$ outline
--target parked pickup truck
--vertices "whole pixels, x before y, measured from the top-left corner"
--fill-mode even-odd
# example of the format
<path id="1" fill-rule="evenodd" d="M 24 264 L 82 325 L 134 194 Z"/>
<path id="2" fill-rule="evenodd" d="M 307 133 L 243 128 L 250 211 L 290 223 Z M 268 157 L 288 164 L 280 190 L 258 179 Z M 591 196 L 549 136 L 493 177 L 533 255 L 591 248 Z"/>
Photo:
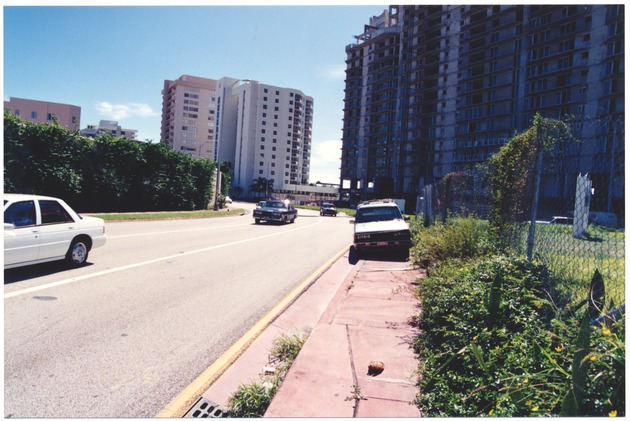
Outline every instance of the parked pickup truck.
<path id="1" fill-rule="evenodd" d="M 297 216 L 297 210 L 289 200 L 266 200 L 265 202 L 261 202 L 261 206 L 256 208 L 253 213 L 253 216 L 256 224 L 260 224 L 262 221 L 284 223 L 294 223 Z"/>
<path id="2" fill-rule="evenodd" d="M 411 244 L 411 236 L 409 227 L 396 202 L 390 199 L 383 199 L 360 203 L 358 206 L 355 218 L 352 222 L 354 223 L 354 247 L 357 253 L 370 249 L 396 249 L 408 255 Z"/>

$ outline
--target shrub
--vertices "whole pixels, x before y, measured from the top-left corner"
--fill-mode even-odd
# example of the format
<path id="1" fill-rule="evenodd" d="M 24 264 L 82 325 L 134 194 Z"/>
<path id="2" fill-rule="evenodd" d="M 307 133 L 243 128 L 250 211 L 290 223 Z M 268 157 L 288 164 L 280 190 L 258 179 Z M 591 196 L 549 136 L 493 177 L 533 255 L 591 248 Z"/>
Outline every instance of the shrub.
<path id="1" fill-rule="evenodd" d="M 426 416 L 461 417 L 491 415 L 495 416 L 604 415 L 625 415 L 625 373 L 624 319 L 612 321 L 609 327 L 591 327 L 585 317 L 586 309 L 577 314 L 555 304 L 563 301 L 549 292 L 553 280 L 544 266 L 530 263 L 524 259 L 495 256 L 454 270 L 452 265 L 440 267 L 422 284 L 419 291 L 423 306 L 419 322 L 423 333 L 415 341 L 416 352 L 420 354 L 420 392 L 415 402 Z"/>
<path id="2" fill-rule="evenodd" d="M 452 218 L 443 223 L 439 222 L 426 228 L 421 227 L 420 223 L 412 224 L 413 241 L 414 245 L 410 251 L 411 258 L 417 266 L 425 268 L 449 259 L 474 258 L 487 254 L 491 249 L 488 233 L 488 222 L 471 216 Z"/>

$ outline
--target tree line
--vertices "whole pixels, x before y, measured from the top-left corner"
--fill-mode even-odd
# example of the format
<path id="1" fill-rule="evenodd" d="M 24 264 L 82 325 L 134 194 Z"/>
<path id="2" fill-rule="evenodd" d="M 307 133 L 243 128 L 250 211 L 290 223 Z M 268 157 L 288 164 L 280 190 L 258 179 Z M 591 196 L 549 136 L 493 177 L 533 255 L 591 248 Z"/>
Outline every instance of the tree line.
<path id="1" fill-rule="evenodd" d="M 102 135 L 93 139 L 55 124 L 25 122 L 5 111 L 4 118 L 4 192 L 39 194 L 60 197 L 80 212 L 113 212 L 191 210 L 207 209 L 214 193 L 216 162 L 206 159 L 195 159 L 185 154 L 173 150 L 165 144 L 133 141 L 108 135 Z M 230 165 L 222 165 L 222 170 L 227 169 L 229 174 Z"/>

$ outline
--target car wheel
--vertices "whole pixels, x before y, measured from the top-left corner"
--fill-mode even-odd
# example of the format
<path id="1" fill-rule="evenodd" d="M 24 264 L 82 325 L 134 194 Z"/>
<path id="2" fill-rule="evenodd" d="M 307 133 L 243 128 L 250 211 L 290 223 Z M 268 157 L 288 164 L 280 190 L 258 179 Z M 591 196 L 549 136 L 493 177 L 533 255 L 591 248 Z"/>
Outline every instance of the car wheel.
<path id="1" fill-rule="evenodd" d="M 296 216 L 295 216 L 291 219 L 291 223 L 295 223 Z"/>
<path id="2" fill-rule="evenodd" d="M 66 260 L 71 266 L 76 267 L 82 266 L 86 263 L 89 253 L 89 247 L 84 239 L 74 239 L 71 245 L 66 256 Z"/>
<path id="3" fill-rule="evenodd" d="M 288 223 L 288 218 L 285 214 L 283 217 L 283 223 L 286 223 L 284 224 Z"/>
<path id="4" fill-rule="evenodd" d="M 255 224 L 260 224 L 261 220 L 260 222 L 260 219 L 255 219 Z"/>

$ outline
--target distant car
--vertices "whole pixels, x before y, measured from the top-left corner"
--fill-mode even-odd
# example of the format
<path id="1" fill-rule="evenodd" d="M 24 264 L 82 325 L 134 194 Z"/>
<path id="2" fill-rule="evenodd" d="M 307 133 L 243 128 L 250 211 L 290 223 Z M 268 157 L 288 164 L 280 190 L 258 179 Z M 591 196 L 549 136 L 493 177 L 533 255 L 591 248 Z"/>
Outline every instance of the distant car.
<path id="1" fill-rule="evenodd" d="M 64 259 L 72 266 L 78 267 L 86 263 L 88 255 L 92 248 L 103 246 L 106 242 L 105 225 L 103 219 L 79 215 L 67 204 L 61 199 L 47 196 L 14 194 L 4 194 L 4 265 L 5 269 Z"/>
<path id="2" fill-rule="evenodd" d="M 228 196 L 226 196 L 225 199 L 225 203 L 228 204 L 232 204 L 233 202 L 233 200 Z"/>
<path id="3" fill-rule="evenodd" d="M 545 225 L 545 224 L 566 225 L 572 225 L 573 223 L 573 218 L 561 216 L 555 216 L 548 220 L 537 220 L 536 223 Z"/>
<path id="4" fill-rule="evenodd" d="M 331 203 L 323 203 L 320 207 L 320 216 L 330 215 L 336 217 L 337 215 L 337 208 Z"/>
<path id="5" fill-rule="evenodd" d="M 294 223 L 297 216 L 297 210 L 289 200 L 268 200 L 261 202 L 261 206 L 256 208 L 253 213 L 253 216 L 256 224 L 260 224 L 262 222 L 260 221 L 287 223 Z"/>
<path id="6" fill-rule="evenodd" d="M 411 245 L 411 235 L 409 227 L 397 204 L 386 199 L 361 203 L 357 207 L 356 215 L 354 221 L 354 239 L 353 244 L 356 251 L 360 253 L 362 250 L 373 249 L 397 249 L 407 254 Z"/>
<path id="7" fill-rule="evenodd" d="M 616 214 L 609 212 L 589 212 L 589 222 L 594 224 L 606 226 L 612 228 L 617 228 L 617 219 Z"/>

